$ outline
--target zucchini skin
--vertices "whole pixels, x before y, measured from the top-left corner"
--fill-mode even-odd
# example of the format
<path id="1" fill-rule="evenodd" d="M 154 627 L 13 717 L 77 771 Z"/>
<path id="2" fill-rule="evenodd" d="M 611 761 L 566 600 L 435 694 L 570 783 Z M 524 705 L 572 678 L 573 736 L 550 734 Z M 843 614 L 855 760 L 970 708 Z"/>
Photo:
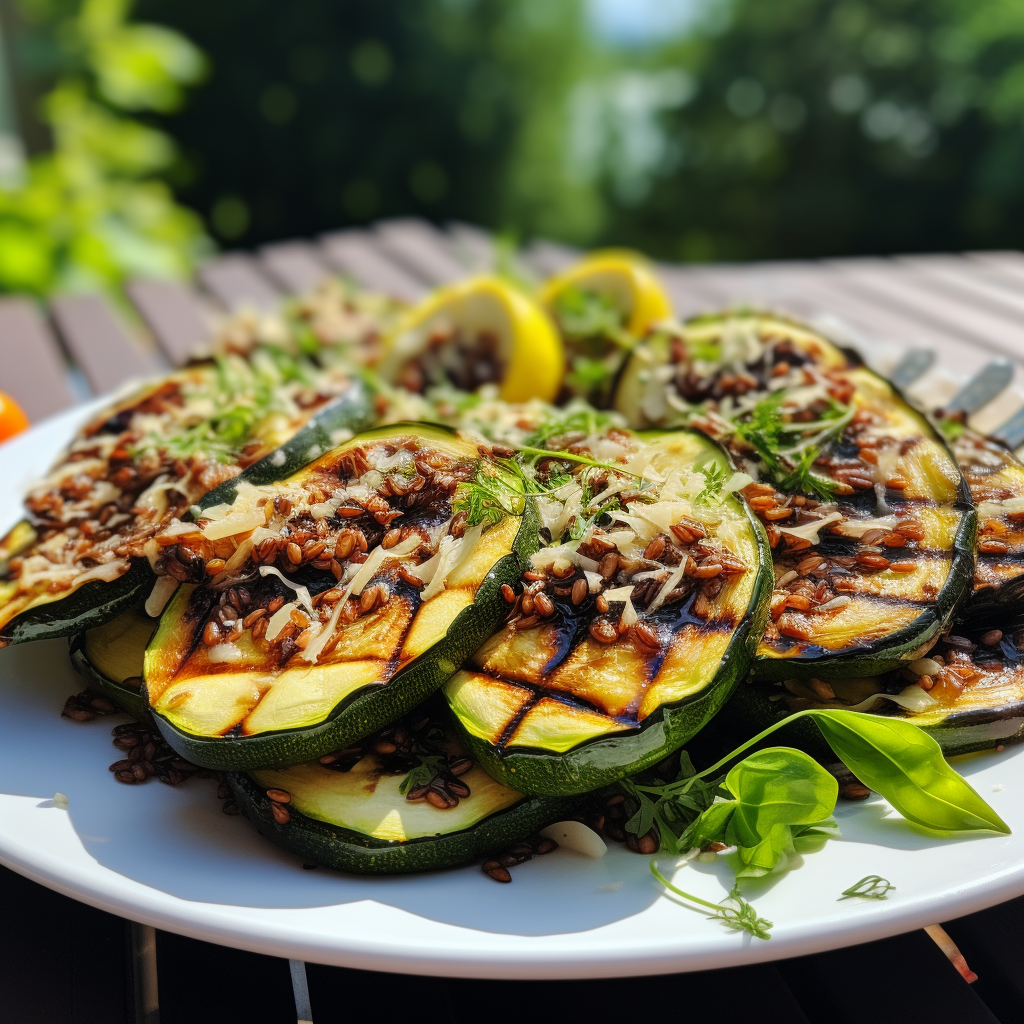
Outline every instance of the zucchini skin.
<path id="1" fill-rule="evenodd" d="M 867 647 L 824 656 L 809 653 L 788 658 L 756 657 L 753 668 L 754 677 L 766 680 L 782 680 L 795 677 L 807 678 L 825 675 L 839 678 L 882 674 L 923 655 L 951 623 L 972 592 L 975 571 L 978 517 L 967 481 L 961 471 L 957 499 L 951 506 L 962 515 L 952 545 L 949 575 L 933 603 L 909 624 Z M 860 368 L 884 381 L 892 390 L 897 399 L 923 418 L 931 429 L 932 439 L 943 448 L 955 465 L 959 466 L 950 445 L 930 414 L 912 404 L 898 387 L 865 366 Z"/>
<path id="2" fill-rule="evenodd" d="M 109 582 L 94 580 L 84 584 L 65 598 L 44 604 L 24 612 L 12 619 L 0 632 L 0 641 L 7 645 L 65 637 L 110 621 L 145 597 L 155 578 L 147 559 L 133 559 L 127 572 L 117 579 Z"/>
<path id="3" fill-rule="evenodd" d="M 271 802 L 251 778 L 241 773 L 231 773 L 226 777 L 240 809 L 265 838 L 292 853 L 330 868 L 350 873 L 372 875 L 406 874 L 459 866 L 487 856 L 521 840 L 572 812 L 580 801 L 572 798 L 530 798 L 492 816 L 461 832 L 410 840 L 404 842 L 377 840 L 358 832 L 307 817 L 293 808 L 287 825 L 278 825 L 271 812 Z"/>
<path id="4" fill-rule="evenodd" d="M 73 666 L 87 681 L 88 687 L 103 694 L 115 704 L 119 709 L 140 721 L 152 724 L 152 718 L 144 694 L 141 690 L 132 690 L 104 674 L 88 657 L 86 646 L 87 631 L 83 631 L 70 639 L 69 654 Z M 137 652 L 139 659 L 139 675 L 141 679 L 143 647 L 138 647 Z M 141 601 L 134 611 L 145 616 Z M 157 619 L 150 619 L 155 632 Z M 122 615 L 131 613 L 123 611 Z"/>
<path id="5" fill-rule="evenodd" d="M 86 657 L 82 645 L 81 634 L 71 639 L 70 650 L 70 657 L 73 667 L 86 678 L 89 688 L 100 692 L 107 697 L 121 710 L 139 721 L 150 722 L 151 716 L 144 696 L 120 685 L 99 672 Z"/>
<path id="6" fill-rule="evenodd" d="M 292 438 L 233 478 L 225 481 L 204 495 L 193 507 L 201 510 L 219 504 L 233 502 L 237 495 L 237 482 L 244 481 L 256 486 L 275 482 L 288 477 L 316 458 L 338 445 L 339 441 L 331 435 L 342 429 L 358 433 L 373 427 L 377 417 L 374 403 L 375 393 L 361 377 L 353 377 L 350 388 L 313 416 Z"/>
<path id="7" fill-rule="evenodd" d="M 544 795 L 585 794 L 651 767 L 682 746 L 699 731 L 722 709 L 737 686 L 748 672 L 765 625 L 772 586 L 767 574 L 762 572 L 751 599 L 757 608 L 736 628 L 717 674 L 701 694 L 679 702 L 661 706 L 636 730 L 588 741 L 563 754 L 525 748 L 513 748 L 504 754 L 498 754 L 492 745 L 474 736 L 459 723 L 459 731 L 471 754 L 490 775 L 509 787 L 526 793 Z M 767 537 L 762 542 L 767 549 Z"/>
<path id="8" fill-rule="evenodd" d="M 952 710 L 943 720 L 919 726 L 936 740 L 946 757 L 993 749 L 998 746 L 1024 739 L 1024 701 L 1017 701 L 991 708 L 974 708 L 963 711 Z M 752 681 L 749 685 L 740 686 L 722 710 L 719 721 L 739 740 L 756 734 L 790 714 L 783 701 L 771 701 L 769 688 Z M 802 718 L 773 734 L 768 742 L 790 745 L 804 750 L 822 762 L 834 762 L 836 757 L 811 718 Z M 902 721 L 914 722 L 913 716 L 897 716 Z"/>
<path id="9" fill-rule="evenodd" d="M 528 500 L 511 552 L 492 566 L 478 589 L 474 603 L 461 610 L 449 626 L 444 638 L 381 686 L 357 693 L 340 703 L 327 719 L 313 726 L 242 737 L 201 737 L 181 730 L 157 712 L 152 715 L 168 744 L 184 758 L 209 769 L 240 771 L 289 766 L 318 757 L 348 745 L 388 725 L 436 691 L 486 639 L 506 614 L 508 606 L 501 595 L 501 585 L 515 583 L 538 542 L 538 518 L 534 503 Z"/>
<path id="10" fill-rule="evenodd" d="M 0 643 L 7 645 L 70 636 L 108 622 L 146 597 L 155 577 L 146 559 L 134 559 L 128 571 L 118 579 L 108 582 L 95 580 L 84 584 L 66 597 L 23 612 L 0 629 Z M 335 446 L 330 435 L 340 429 L 360 430 L 372 424 L 375 417 L 374 396 L 368 385 L 359 378 L 353 378 L 352 387 L 313 416 L 290 440 L 231 480 L 226 481 L 202 497 L 196 506 L 202 509 L 229 499 L 223 495 L 235 496 L 237 480 L 265 483 L 287 476 L 312 448 L 326 449 Z"/>
<path id="11" fill-rule="evenodd" d="M 719 671 L 702 692 L 681 701 L 661 706 L 633 731 L 591 739 L 564 753 L 520 747 L 499 754 L 492 744 L 472 734 L 454 714 L 460 736 L 472 755 L 491 776 L 519 792 L 544 795 L 584 794 L 649 768 L 683 745 L 720 711 L 740 682 L 750 670 L 767 621 L 774 580 L 768 538 L 762 525 L 743 500 L 739 502 L 757 540 L 758 567 L 746 616 L 735 629 L 721 661 Z M 700 435 L 712 449 L 718 450 L 728 461 L 728 456 L 717 442 Z M 667 432 L 641 432 L 641 436 L 656 436 Z"/>

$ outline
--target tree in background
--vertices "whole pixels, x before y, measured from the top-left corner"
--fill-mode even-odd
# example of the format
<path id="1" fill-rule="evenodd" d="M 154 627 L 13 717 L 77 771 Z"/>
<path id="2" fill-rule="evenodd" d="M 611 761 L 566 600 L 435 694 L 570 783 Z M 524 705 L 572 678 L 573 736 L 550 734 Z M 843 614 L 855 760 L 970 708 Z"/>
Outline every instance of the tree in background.
<path id="1" fill-rule="evenodd" d="M 184 87 L 199 80 L 205 67 L 201 53 L 179 33 L 154 25 L 128 23 L 129 0 L 86 0 L 66 4 L 57 0 L 21 0 L 25 28 L 18 42 L 42 44 L 53 51 L 56 80 L 42 98 L 40 118 L 51 135 L 50 145 L 27 162 L 21 180 L 0 184 L 0 290 L 45 294 L 69 288 L 115 288 L 133 274 L 183 275 L 209 246 L 198 217 L 179 206 L 161 176 L 176 160 L 176 146 L 168 135 L 127 114 L 172 111 L 182 102 Z"/>
<path id="2" fill-rule="evenodd" d="M 607 234 L 667 257 L 701 259 L 815 256 L 832 254 L 1021 247 L 1024 242 L 1024 4 L 1005 0 L 734 0 L 710 4 L 702 27 L 650 53 L 627 55 L 634 64 L 676 73 L 675 102 L 659 112 L 649 158 L 632 178 L 623 180 L 623 148 L 610 133 L 602 155 L 589 164 L 610 203 Z"/>
<path id="3" fill-rule="evenodd" d="M 565 158 L 569 91 L 585 70 L 590 51 L 579 0 L 418 0 L 414 2 L 278 0 L 142 0 L 140 13 L 180 29 L 209 55 L 213 71 L 193 104 L 166 122 L 185 150 L 187 161 L 178 179 L 180 196 L 207 215 L 221 240 L 244 245 L 286 236 L 310 236 L 337 226 L 410 213 L 438 220 L 459 218 L 499 229 L 540 230 L 585 242 L 601 233 L 604 208 L 594 188 L 568 173 Z"/>

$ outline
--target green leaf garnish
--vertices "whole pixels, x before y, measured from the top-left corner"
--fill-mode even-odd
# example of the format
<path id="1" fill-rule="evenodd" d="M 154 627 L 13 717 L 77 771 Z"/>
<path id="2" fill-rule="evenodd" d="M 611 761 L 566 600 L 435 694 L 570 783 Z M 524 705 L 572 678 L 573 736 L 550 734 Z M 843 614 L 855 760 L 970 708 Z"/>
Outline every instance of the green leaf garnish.
<path id="1" fill-rule="evenodd" d="M 577 287 L 568 287 L 559 294 L 554 303 L 553 313 L 560 329 L 567 339 L 576 343 L 590 343 L 590 348 L 606 340 L 622 347 L 629 347 L 633 340 L 625 330 L 626 315 L 607 294 Z"/>
<path id="2" fill-rule="evenodd" d="M 436 767 L 443 761 L 443 755 L 416 755 L 420 763 L 413 767 L 405 776 L 399 786 L 399 791 L 403 795 L 420 786 L 427 785 L 432 781 L 436 773 Z"/>
<path id="3" fill-rule="evenodd" d="M 709 917 L 719 920 L 728 927 L 746 931 L 754 937 L 764 940 L 770 940 L 773 922 L 758 916 L 754 908 L 741 895 L 735 885 L 724 902 L 716 904 L 685 892 L 670 882 L 658 869 L 653 859 L 650 864 L 650 869 L 655 878 L 671 892 L 693 904 L 697 904 Z"/>
<path id="4" fill-rule="evenodd" d="M 771 393 L 746 413 L 732 421 L 735 437 L 751 447 L 764 467 L 764 476 L 782 490 L 807 494 L 823 501 L 829 500 L 835 493 L 836 485 L 831 479 L 813 471 L 813 466 L 828 445 L 840 435 L 853 417 L 854 408 L 833 399 L 818 420 L 804 423 L 787 420 L 783 410 L 786 391 L 781 389 Z"/>
<path id="5" fill-rule="evenodd" d="M 897 888 L 878 875 L 868 875 L 863 878 L 853 885 L 843 891 L 837 901 L 853 898 L 884 900 L 888 898 L 887 893 Z"/>

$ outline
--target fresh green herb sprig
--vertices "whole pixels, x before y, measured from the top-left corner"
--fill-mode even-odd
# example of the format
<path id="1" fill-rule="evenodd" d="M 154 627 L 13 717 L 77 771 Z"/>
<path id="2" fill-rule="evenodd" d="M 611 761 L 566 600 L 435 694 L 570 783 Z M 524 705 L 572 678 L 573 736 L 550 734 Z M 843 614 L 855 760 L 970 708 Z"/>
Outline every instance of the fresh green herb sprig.
<path id="1" fill-rule="evenodd" d="M 736 885 L 722 903 L 716 904 L 681 890 L 667 879 L 652 860 L 650 864 L 651 873 L 663 886 L 676 895 L 699 906 L 710 917 L 719 920 L 728 927 L 746 931 L 754 937 L 764 940 L 770 939 L 773 922 L 759 916 L 752 905 L 743 898 Z"/>
<path id="2" fill-rule="evenodd" d="M 599 411 L 586 404 L 574 404 L 563 410 L 553 410 L 536 427 L 530 435 L 523 440 L 526 445 L 543 448 L 548 440 L 572 433 L 595 434 L 604 430 L 615 421 L 615 417 L 610 413 Z"/>
<path id="3" fill-rule="evenodd" d="M 695 496 L 694 504 L 704 506 L 720 503 L 722 488 L 731 475 L 730 471 L 716 462 L 709 462 L 699 466 L 696 470 L 704 476 L 705 480 L 704 488 Z"/>
<path id="4" fill-rule="evenodd" d="M 943 435 L 948 442 L 952 443 L 959 439 L 967 429 L 967 425 L 962 417 L 955 417 L 943 416 L 938 421 L 938 425 Z"/>
<path id="5" fill-rule="evenodd" d="M 453 512 L 466 512 L 468 526 L 493 525 L 508 517 L 523 515 L 525 495 L 535 493 L 534 482 L 522 471 L 522 467 L 513 459 L 482 463 L 469 481 L 459 485 L 453 504 Z"/>
<path id="6" fill-rule="evenodd" d="M 258 427 L 276 410 L 282 409 L 276 389 L 283 382 L 298 381 L 306 384 L 311 378 L 308 369 L 279 349 L 267 345 L 258 350 L 260 356 L 249 363 L 218 356 L 207 382 L 191 391 L 186 399 L 207 401 L 214 409 L 208 416 L 167 436 L 156 433 L 145 436 L 130 449 L 134 457 L 142 457 L 151 452 L 162 452 L 172 459 L 186 459 L 199 454 L 218 461 L 231 461 L 253 436 Z"/>
<path id="7" fill-rule="evenodd" d="M 589 395 L 599 391 L 605 386 L 614 375 L 616 367 L 612 361 L 595 359 L 582 355 L 574 357 L 571 361 L 571 368 L 566 377 L 566 383 L 571 390 L 579 394 Z"/>
<path id="8" fill-rule="evenodd" d="M 855 409 L 833 399 L 817 421 L 806 423 L 786 421 L 783 409 L 786 392 L 781 389 L 770 393 L 749 411 L 733 421 L 734 436 L 751 447 L 765 467 L 765 475 L 781 489 L 807 494 L 823 501 L 831 500 L 835 493 L 836 485 L 831 479 L 813 471 L 813 466 L 829 443 L 840 435 L 852 418 Z"/>
<path id="9" fill-rule="evenodd" d="M 806 709 L 777 722 L 701 772 L 693 772 L 687 759 L 681 763 L 680 775 L 669 783 L 619 783 L 635 811 L 624 827 L 641 836 L 657 825 L 662 851 L 679 855 L 718 842 L 734 847 L 740 865 L 736 879 L 762 876 L 776 869 L 792 856 L 838 834 L 833 815 L 838 789 L 836 779 L 802 751 L 783 747 L 761 749 L 736 763 L 722 780 L 719 772 L 778 729 L 802 717 L 811 717 L 837 756 L 866 785 L 880 793 L 908 821 L 944 838 L 978 830 L 1008 835 L 1009 827 L 966 781 L 945 760 L 935 739 L 909 722 L 844 710 Z M 874 876 L 874 884 L 888 883 Z"/>
<path id="10" fill-rule="evenodd" d="M 444 759 L 443 755 L 415 754 L 420 762 L 410 770 L 403 779 L 399 786 L 399 792 L 403 795 L 420 786 L 429 785 L 435 776 L 437 767 Z"/>
<path id="11" fill-rule="evenodd" d="M 626 316 L 610 296 L 590 289 L 570 287 L 560 293 L 554 304 L 553 314 L 562 332 L 569 341 L 585 347 L 593 354 L 609 341 L 622 348 L 629 348 L 634 340 L 625 329 Z"/>
<path id="12" fill-rule="evenodd" d="M 852 898 L 856 898 L 880 900 L 886 900 L 888 892 L 897 889 L 891 883 L 877 875 L 868 875 L 863 878 L 853 885 L 843 891 L 837 902 Z"/>

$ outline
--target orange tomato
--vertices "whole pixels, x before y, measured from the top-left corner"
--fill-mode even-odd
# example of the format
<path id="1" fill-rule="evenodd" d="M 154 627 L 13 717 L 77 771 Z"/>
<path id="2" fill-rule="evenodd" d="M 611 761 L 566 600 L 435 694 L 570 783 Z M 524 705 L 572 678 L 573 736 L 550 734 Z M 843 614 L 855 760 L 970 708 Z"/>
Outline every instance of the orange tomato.
<path id="1" fill-rule="evenodd" d="M 7 394 L 0 392 L 0 443 L 28 429 L 30 425 L 29 421 L 25 413 L 17 402 Z"/>

